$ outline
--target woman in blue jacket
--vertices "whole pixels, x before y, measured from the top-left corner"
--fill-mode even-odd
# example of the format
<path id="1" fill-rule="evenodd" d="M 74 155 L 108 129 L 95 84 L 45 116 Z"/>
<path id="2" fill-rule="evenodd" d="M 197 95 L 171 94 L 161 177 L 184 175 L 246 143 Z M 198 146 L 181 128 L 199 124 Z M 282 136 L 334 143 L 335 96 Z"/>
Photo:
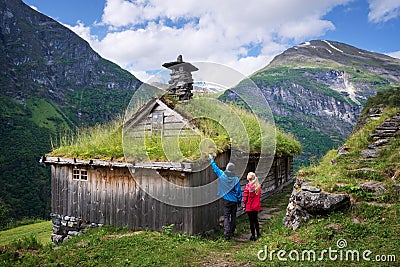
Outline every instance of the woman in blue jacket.
<path id="1" fill-rule="evenodd" d="M 236 226 L 236 214 L 238 205 L 240 205 L 242 198 L 242 192 L 240 184 L 240 180 L 234 171 L 235 165 L 231 162 L 227 164 L 225 171 L 222 171 L 216 164 L 212 156 L 209 153 L 210 162 L 213 170 L 216 174 L 218 178 L 218 190 L 217 194 L 223 199 L 224 215 L 224 235 L 226 240 L 230 240 L 234 234 Z"/>

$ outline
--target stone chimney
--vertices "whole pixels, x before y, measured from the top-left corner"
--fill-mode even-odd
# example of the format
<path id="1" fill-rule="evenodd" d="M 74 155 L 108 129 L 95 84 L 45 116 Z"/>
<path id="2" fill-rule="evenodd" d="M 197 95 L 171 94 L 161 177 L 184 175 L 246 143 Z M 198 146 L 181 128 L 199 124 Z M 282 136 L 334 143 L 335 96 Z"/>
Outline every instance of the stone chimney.
<path id="1" fill-rule="evenodd" d="M 171 77 L 169 81 L 168 94 L 179 101 L 187 101 L 191 99 L 193 95 L 192 91 L 193 89 L 193 80 L 191 72 L 197 71 L 199 69 L 190 63 L 183 61 L 182 55 L 179 55 L 176 61 L 164 63 L 162 66 L 171 70 Z"/>

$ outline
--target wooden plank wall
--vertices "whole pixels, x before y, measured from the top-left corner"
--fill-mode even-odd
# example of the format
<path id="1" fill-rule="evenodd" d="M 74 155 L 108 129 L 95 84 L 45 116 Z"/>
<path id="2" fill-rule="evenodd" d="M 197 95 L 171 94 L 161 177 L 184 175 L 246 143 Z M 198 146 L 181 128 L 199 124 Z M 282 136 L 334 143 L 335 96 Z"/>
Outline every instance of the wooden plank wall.
<path id="1" fill-rule="evenodd" d="M 74 167 L 67 165 L 51 165 L 52 179 L 52 213 L 78 217 L 89 222 L 127 227 L 136 230 L 141 229 L 162 230 L 163 226 L 174 224 L 174 230 L 191 234 L 201 233 L 217 226 L 220 218 L 223 214 L 220 200 L 199 207 L 185 208 L 168 205 L 157 200 L 147 194 L 149 190 L 166 194 L 171 198 L 182 196 L 182 192 L 169 192 L 161 186 L 160 177 L 155 174 L 155 170 L 147 169 L 136 169 L 133 177 L 127 168 L 88 167 L 88 181 L 74 180 L 72 176 Z M 264 179 L 262 191 L 264 198 L 285 183 L 292 179 L 293 163 L 292 158 L 275 158 L 269 173 Z M 166 171 L 160 172 L 164 179 L 176 184 L 182 185 L 195 186 L 207 184 L 217 178 L 210 167 L 196 173 L 187 173 L 183 176 L 181 172 Z M 216 159 L 218 166 L 225 166 L 229 158 L 227 154 Z M 206 192 L 202 197 L 211 199 L 216 192 Z M 240 183 L 244 186 L 246 176 Z"/>
<path id="2" fill-rule="evenodd" d="M 128 132 L 131 137 L 137 137 L 152 136 L 152 117 L 154 112 L 162 112 L 164 117 L 163 118 L 163 123 L 162 128 L 163 136 L 168 136 L 172 137 L 177 136 L 192 136 L 197 135 L 192 128 L 179 118 L 173 113 L 169 109 L 165 109 L 161 106 L 156 106 L 155 109 L 136 125 L 131 129 Z"/>

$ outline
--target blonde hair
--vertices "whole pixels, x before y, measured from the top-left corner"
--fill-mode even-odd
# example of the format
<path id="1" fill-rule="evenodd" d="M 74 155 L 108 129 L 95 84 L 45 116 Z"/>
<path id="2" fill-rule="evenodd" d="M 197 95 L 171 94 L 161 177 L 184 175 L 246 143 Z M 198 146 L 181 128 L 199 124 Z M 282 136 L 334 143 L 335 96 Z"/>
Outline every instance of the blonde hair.
<path id="1" fill-rule="evenodd" d="M 247 176 L 247 180 L 248 180 L 250 184 L 253 184 L 255 189 L 255 193 L 258 195 L 260 191 L 261 186 L 257 177 L 254 172 L 249 172 Z"/>

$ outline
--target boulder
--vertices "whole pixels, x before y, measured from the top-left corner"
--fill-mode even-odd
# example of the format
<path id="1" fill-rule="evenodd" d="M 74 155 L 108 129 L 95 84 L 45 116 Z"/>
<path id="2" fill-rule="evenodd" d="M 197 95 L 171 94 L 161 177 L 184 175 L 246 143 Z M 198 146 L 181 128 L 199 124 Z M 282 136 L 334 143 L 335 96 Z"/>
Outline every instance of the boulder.
<path id="1" fill-rule="evenodd" d="M 361 190 L 365 192 L 369 192 L 376 196 L 381 196 L 387 192 L 387 190 L 386 185 L 380 182 L 374 181 L 370 181 L 360 184 L 360 186 Z"/>
<path id="2" fill-rule="evenodd" d="M 346 194 L 334 194 L 322 192 L 317 193 L 301 190 L 295 195 L 293 199 L 295 203 L 312 214 L 321 214 L 332 211 L 340 209 L 344 206 L 349 206 L 350 202 L 350 197 Z"/>
<path id="3" fill-rule="evenodd" d="M 369 158 L 375 158 L 379 157 L 379 151 L 375 149 L 365 149 L 367 150 L 362 150 L 360 153 L 361 157 L 366 158 L 366 159 Z"/>
<path id="4" fill-rule="evenodd" d="M 81 234 L 81 232 L 79 231 L 68 231 L 68 235 L 71 236 L 77 236 Z"/>
<path id="5" fill-rule="evenodd" d="M 301 188 L 303 191 L 307 191 L 313 193 L 318 193 L 322 191 L 320 190 L 322 189 L 311 186 L 306 185 L 302 185 Z"/>
<path id="6" fill-rule="evenodd" d="M 369 149 L 375 149 L 377 147 L 381 147 L 387 145 L 389 141 L 388 139 L 379 139 L 373 143 L 369 145 L 368 146 Z"/>
<path id="7" fill-rule="evenodd" d="M 292 202 L 289 202 L 287 209 L 286 215 L 283 219 L 283 221 L 286 227 L 291 228 L 293 229 L 291 230 L 295 230 L 300 227 L 302 223 L 310 219 L 311 215 L 306 211 Z"/>
<path id="8" fill-rule="evenodd" d="M 63 235 L 51 234 L 51 241 L 54 243 L 59 243 L 63 242 L 64 237 Z"/>
<path id="9" fill-rule="evenodd" d="M 344 147 L 340 147 L 337 152 L 337 156 L 345 155 L 349 153 L 349 147 L 348 147 L 342 146 Z"/>
<path id="10" fill-rule="evenodd" d="M 286 215 L 283 219 L 285 226 L 296 230 L 304 222 L 310 219 L 313 215 L 322 214 L 326 214 L 333 211 L 345 209 L 350 206 L 350 197 L 346 194 L 335 194 L 324 192 L 321 189 L 308 185 L 306 181 L 296 180 L 286 211 Z"/>

